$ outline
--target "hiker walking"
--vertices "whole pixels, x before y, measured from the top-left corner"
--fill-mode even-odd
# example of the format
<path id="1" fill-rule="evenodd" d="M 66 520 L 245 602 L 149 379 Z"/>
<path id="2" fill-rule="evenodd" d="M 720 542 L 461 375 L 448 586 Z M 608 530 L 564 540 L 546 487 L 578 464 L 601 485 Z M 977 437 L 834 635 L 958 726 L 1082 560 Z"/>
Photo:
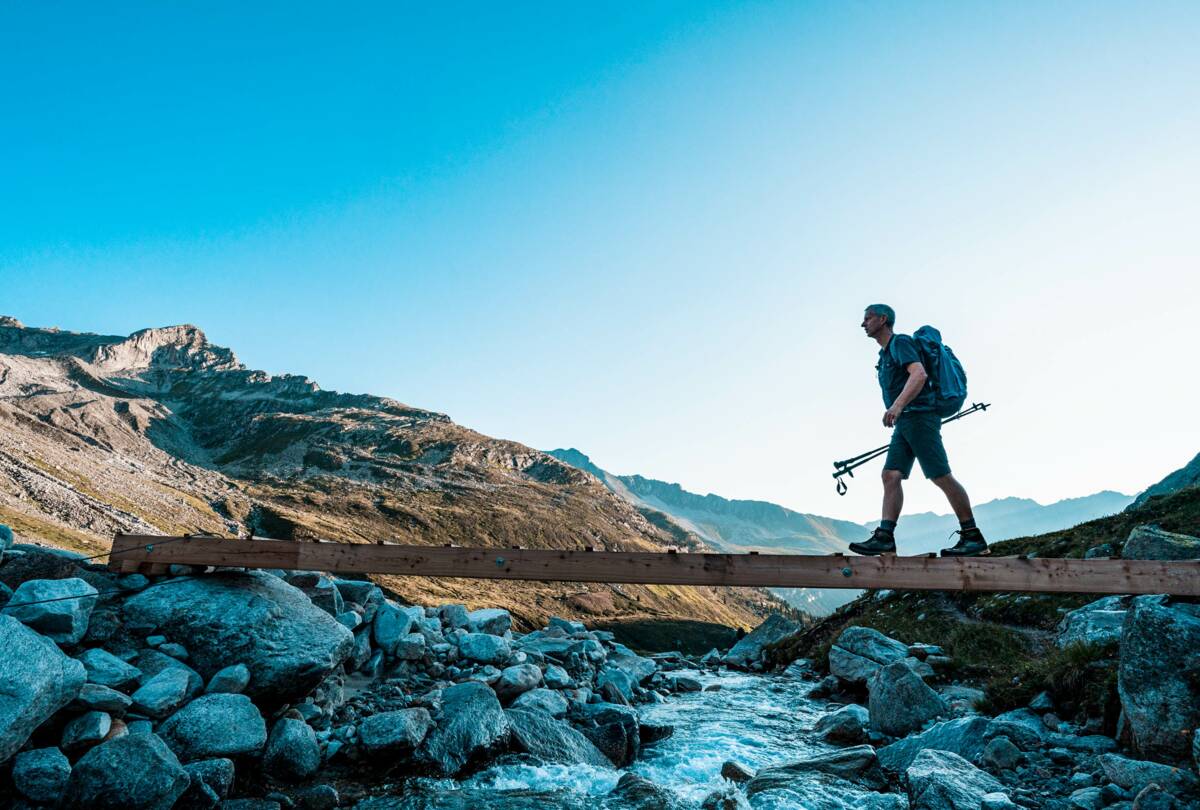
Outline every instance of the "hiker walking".
<path id="1" fill-rule="evenodd" d="M 877 370 L 886 410 L 883 416 L 883 425 L 894 428 L 882 472 L 883 496 L 881 524 L 867 541 L 849 544 L 850 551 L 865 555 L 894 554 L 896 550 L 894 533 L 903 505 L 902 481 L 908 477 L 915 461 L 919 462 L 924 475 L 943 491 L 960 523 L 959 539 L 955 546 L 941 550 L 941 556 L 975 556 L 987 553 L 987 543 L 976 525 L 967 492 L 952 475 L 941 437 L 941 423 L 933 385 L 927 385 L 928 374 L 917 342 L 912 336 L 894 333 L 895 314 L 891 306 L 874 304 L 866 308 L 862 324 L 867 336 L 874 339 L 880 346 Z"/>

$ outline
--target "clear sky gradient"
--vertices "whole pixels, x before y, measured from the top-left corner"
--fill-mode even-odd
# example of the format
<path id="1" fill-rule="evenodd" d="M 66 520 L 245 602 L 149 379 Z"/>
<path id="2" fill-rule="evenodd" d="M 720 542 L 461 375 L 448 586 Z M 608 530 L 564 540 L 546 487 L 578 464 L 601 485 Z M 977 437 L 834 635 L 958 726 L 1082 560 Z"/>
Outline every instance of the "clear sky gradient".
<path id="1" fill-rule="evenodd" d="M 864 521 L 878 514 L 878 463 L 863 470 L 844 499 L 834 494 L 831 463 L 887 441 L 873 368 L 877 348 L 858 329 L 864 304 L 894 305 L 902 332 L 933 322 L 967 365 L 972 396 L 996 407 L 946 429 L 952 465 L 977 502 L 1014 494 L 1049 501 L 1109 488 L 1137 492 L 1199 451 L 1200 186 L 1200 8 L 1192 3 L 687 3 L 348 4 L 260 3 L 6 4 L 0 16 L 0 308 L 31 325 L 110 333 L 189 321 L 257 369 L 306 374 L 327 388 L 388 395 L 487 433 L 545 449 L 575 445 L 606 469 L 675 481 L 696 492 L 770 500 L 801 510 Z M 908 488 L 907 510 L 946 510 L 939 492 L 918 477 Z"/>

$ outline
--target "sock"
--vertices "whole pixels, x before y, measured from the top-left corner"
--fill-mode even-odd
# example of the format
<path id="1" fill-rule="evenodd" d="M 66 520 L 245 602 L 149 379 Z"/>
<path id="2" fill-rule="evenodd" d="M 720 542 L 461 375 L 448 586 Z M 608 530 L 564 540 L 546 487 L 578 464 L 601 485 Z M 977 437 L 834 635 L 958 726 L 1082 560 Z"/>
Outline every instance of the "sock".
<path id="1" fill-rule="evenodd" d="M 881 520 L 879 528 L 884 531 L 890 534 L 894 533 L 897 523 L 896 521 L 888 520 Z"/>
<path id="2" fill-rule="evenodd" d="M 960 521 L 960 526 L 963 531 L 977 528 L 976 526 L 976 522 L 973 518 L 965 521 Z"/>

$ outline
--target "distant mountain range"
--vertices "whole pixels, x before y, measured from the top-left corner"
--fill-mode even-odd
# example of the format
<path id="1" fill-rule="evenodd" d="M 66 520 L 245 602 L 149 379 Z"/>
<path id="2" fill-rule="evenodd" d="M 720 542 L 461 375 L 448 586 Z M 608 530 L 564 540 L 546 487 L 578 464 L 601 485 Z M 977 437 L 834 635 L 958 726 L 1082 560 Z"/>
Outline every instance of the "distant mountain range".
<path id="1" fill-rule="evenodd" d="M 827 554 L 846 551 L 847 543 L 865 538 L 877 519 L 862 524 L 794 511 L 770 502 L 726 499 L 712 494 L 700 495 L 684 490 L 680 485 L 633 475 L 617 475 L 604 470 L 578 449 L 552 449 L 548 454 L 596 477 L 611 491 L 633 504 L 649 521 L 663 527 L 674 524 L 679 537 L 695 536 L 710 546 L 729 552 L 757 551 L 775 553 Z M 1134 500 L 1133 496 L 1108 491 L 1042 506 L 1034 500 L 1010 497 L 975 506 L 976 518 L 990 541 L 1050 532 L 1120 511 Z M 902 516 L 897 533 L 900 554 L 916 554 L 936 550 L 953 543 L 950 534 L 959 527 L 954 516 L 926 513 Z M 772 589 L 792 604 L 814 615 L 823 615 L 854 598 L 858 591 L 827 589 Z"/>

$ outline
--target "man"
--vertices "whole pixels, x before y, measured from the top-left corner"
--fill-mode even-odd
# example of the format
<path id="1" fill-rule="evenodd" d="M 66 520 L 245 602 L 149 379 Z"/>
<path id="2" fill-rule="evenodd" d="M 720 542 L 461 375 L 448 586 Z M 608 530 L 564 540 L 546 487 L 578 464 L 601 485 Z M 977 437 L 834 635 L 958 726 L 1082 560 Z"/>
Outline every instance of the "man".
<path id="1" fill-rule="evenodd" d="M 878 375 L 886 409 L 882 424 L 894 428 L 882 474 L 884 492 L 881 524 L 866 542 L 849 544 L 850 551 L 865 555 L 895 554 L 894 533 L 903 503 L 902 481 L 909 476 L 915 460 L 919 461 L 923 474 L 944 492 L 961 526 L 957 545 L 941 551 L 942 556 L 976 556 L 988 553 L 987 543 L 975 523 L 968 494 L 952 475 L 940 434 L 941 421 L 934 408 L 935 391 L 926 383 L 927 376 L 916 341 L 911 336 L 894 333 L 895 313 L 889 305 L 875 304 L 867 307 L 861 326 L 880 345 Z"/>

